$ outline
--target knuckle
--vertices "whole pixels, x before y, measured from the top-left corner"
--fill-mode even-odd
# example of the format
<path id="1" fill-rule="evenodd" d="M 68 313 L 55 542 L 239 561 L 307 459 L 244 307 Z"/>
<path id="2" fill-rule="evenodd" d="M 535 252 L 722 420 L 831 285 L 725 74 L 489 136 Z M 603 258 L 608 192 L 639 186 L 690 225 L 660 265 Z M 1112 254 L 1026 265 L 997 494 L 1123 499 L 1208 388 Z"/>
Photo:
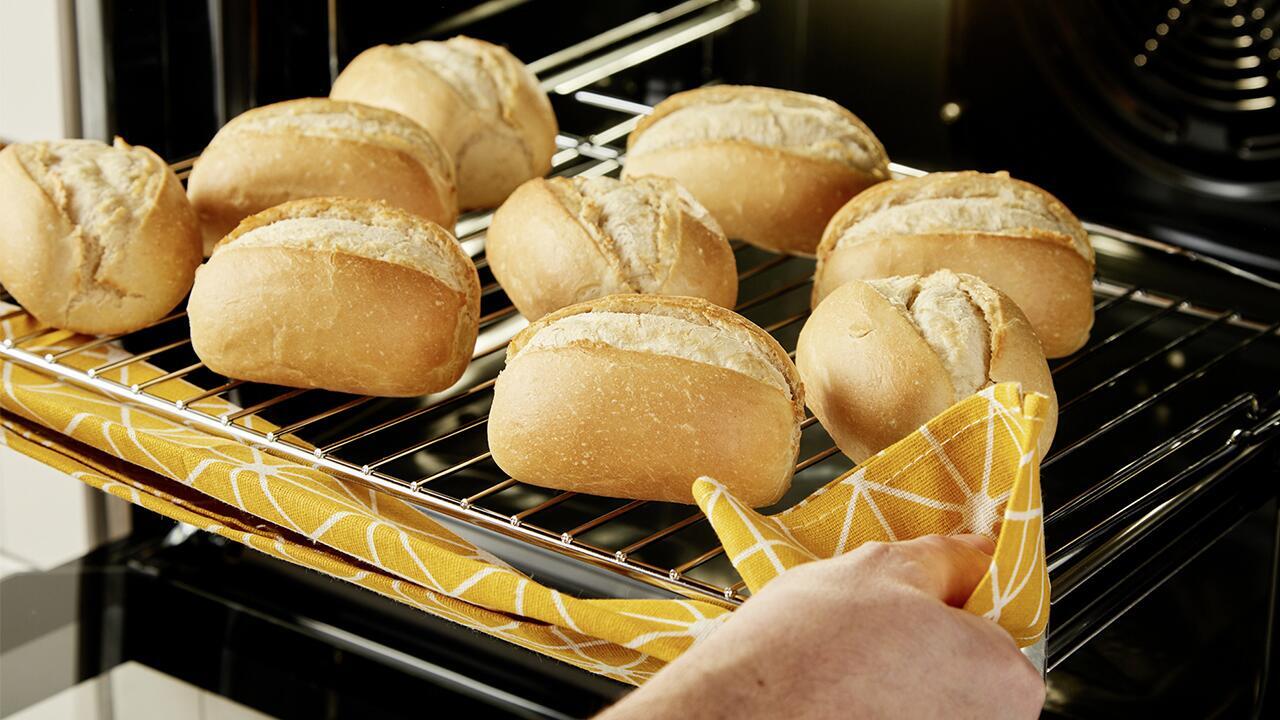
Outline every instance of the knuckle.
<path id="1" fill-rule="evenodd" d="M 864 577 L 878 572 L 877 567 L 883 563 L 885 558 L 890 551 L 885 543 L 869 542 L 861 545 L 854 549 L 831 558 L 807 564 L 821 570 L 829 581 L 838 582 L 846 582 L 851 577 Z"/>
<path id="2" fill-rule="evenodd" d="M 918 537 L 913 541 L 924 547 L 933 548 L 949 548 L 952 540 L 941 534 L 929 534 Z"/>
<path id="3" fill-rule="evenodd" d="M 918 537 L 909 542 L 917 553 L 931 555 L 936 557 L 953 558 L 962 552 L 959 542 L 948 536 L 937 534 L 931 534 Z"/>
<path id="4" fill-rule="evenodd" d="M 854 550 L 845 556 L 852 562 L 878 562 L 888 559 L 894 552 L 893 546 L 889 543 L 877 541 L 873 541 L 864 543 Z"/>
<path id="5" fill-rule="evenodd" d="M 801 588 L 812 585 L 825 585 L 829 583 L 826 577 L 828 570 L 826 566 L 828 561 L 819 560 L 805 563 L 789 568 L 768 583 L 768 587 L 791 588 Z"/>
<path id="6" fill-rule="evenodd" d="M 770 585 L 778 584 L 783 587 L 798 588 L 809 585 L 816 585 L 827 589 L 838 588 L 846 589 L 863 586 L 868 581 L 882 575 L 888 557 L 894 552 L 888 543 L 869 542 L 839 556 L 807 562 L 789 569 L 772 581 Z"/>
<path id="7" fill-rule="evenodd" d="M 927 589 L 931 587 L 933 578 L 928 566 L 915 557 L 900 557 L 894 564 L 893 574 L 899 580 L 912 588 L 921 589 Z"/>

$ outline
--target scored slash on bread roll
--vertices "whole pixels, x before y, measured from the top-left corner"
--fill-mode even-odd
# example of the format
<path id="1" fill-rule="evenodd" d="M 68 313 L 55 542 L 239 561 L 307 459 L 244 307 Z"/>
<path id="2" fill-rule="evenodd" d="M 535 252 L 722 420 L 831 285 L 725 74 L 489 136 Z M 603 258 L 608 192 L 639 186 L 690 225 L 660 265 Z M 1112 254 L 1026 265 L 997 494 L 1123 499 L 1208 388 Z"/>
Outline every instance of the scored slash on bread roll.
<path id="1" fill-rule="evenodd" d="M 361 102 L 400 112 L 425 127 L 450 153 L 456 165 L 461 209 L 495 208 L 522 182 L 549 172 L 558 128 L 551 104 L 532 73 L 503 47 L 459 35 L 444 42 L 427 41 L 394 46 L 380 45 L 361 52 L 338 76 L 331 91 L 331 98 Z"/>
<path id="2" fill-rule="evenodd" d="M 653 113 L 642 120 L 629 138 L 625 177 L 657 175 L 675 178 L 709 210 L 731 238 L 739 238 L 766 250 L 813 255 L 828 219 L 850 198 L 866 188 L 888 178 L 888 159 L 880 142 L 861 120 L 843 107 L 825 98 L 782 90 L 745 86 L 714 86 L 676 94 L 655 107 Z"/>
<path id="3" fill-rule="evenodd" d="M 188 307 L 193 348 L 209 369 L 229 377 L 267 383 L 378 396 L 413 396 L 445 389 L 460 378 L 470 360 L 478 332 L 479 284 L 475 265 L 448 231 L 418 216 L 381 202 L 336 198 L 291 201 L 248 218 L 217 245 L 210 260 L 199 270 Z"/>
<path id="4" fill-rule="evenodd" d="M 314 197 L 350 197 L 384 201 L 452 229 L 459 213 L 452 160 L 423 127 L 391 110 L 321 98 L 309 98 L 266 105 L 241 114 L 221 129 L 196 162 L 188 182 L 188 193 L 202 225 L 206 255 L 215 243 L 246 217 L 286 201 Z"/>
<path id="5" fill-rule="evenodd" d="M 515 479 L 535 485 L 607 496 L 692 503 L 692 482 L 701 475 L 713 475 L 742 501 L 758 507 L 777 501 L 789 486 L 797 454 L 803 416 L 803 390 L 791 359 L 770 335 L 735 313 L 698 298 L 646 295 L 615 295 L 566 308 L 539 319 L 516 336 L 508 348 L 507 365 L 498 378 L 488 424 L 489 445 L 496 463 Z"/>
<path id="6" fill-rule="evenodd" d="M 1050 359 L 1071 354 L 1086 343 L 1093 321 L 1092 279 L 1096 263 L 1087 232 L 1077 218 L 1052 195 L 1033 185 L 1009 177 L 1006 173 L 948 172 L 886 182 L 854 198 L 831 219 L 819 248 L 813 296 L 814 306 L 847 280 L 928 273 L 945 268 L 978 276 L 1010 296 L 1028 317 Z"/>
<path id="7" fill-rule="evenodd" d="M 496 212 L 486 238 L 486 252 L 493 274 L 521 313 L 530 320 L 579 302 L 619 293 L 645 293 L 702 297 L 724 307 L 732 307 L 737 297 L 737 276 L 734 255 L 722 231 L 704 208 L 673 180 L 655 177 L 621 181 L 608 177 L 589 178 L 532 179 L 520 187 Z"/>
<path id="8" fill-rule="evenodd" d="M 201 258 L 198 225 L 179 180 L 163 161 L 147 148 L 132 146 L 117 138 L 113 147 L 93 140 L 68 140 L 10 145 L 0 155 L 0 281 L 23 307 L 43 323 L 58 328 L 92 334 L 123 333 L 139 329 L 163 317 L 186 296 Z"/>
<path id="9" fill-rule="evenodd" d="M 1038 442 L 1041 458 L 1048 451 L 1057 425 L 1057 400 L 1048 366 L 1038 341 L 1023 313 L 1009 298 L 976 277 L 943 270 L 929 275 L 850 281 L 822 300 L 802 329 L 797 346 L 796 363 L 805 385 L 808 405 L 842 451 L 859 463 L 904 437 L 953 404 L 986 387 L 999 382 L 1020 382 L 1025 392 L 1038 392 L 1050 398 L 1052 404 Z"/>

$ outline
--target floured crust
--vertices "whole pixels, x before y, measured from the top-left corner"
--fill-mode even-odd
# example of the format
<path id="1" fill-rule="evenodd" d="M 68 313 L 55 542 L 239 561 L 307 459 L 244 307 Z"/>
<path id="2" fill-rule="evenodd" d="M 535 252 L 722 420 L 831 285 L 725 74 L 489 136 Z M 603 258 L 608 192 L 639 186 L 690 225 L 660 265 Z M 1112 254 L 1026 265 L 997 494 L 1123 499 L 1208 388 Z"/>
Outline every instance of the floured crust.
<path id="1" fill-rule="evenodd" d="M 674 190 L 666 194 L 663 185 L 674 189 L 674 182 L 652 179 L 624 183 L 610 178 L 554 178 L 544 181 L 548 190 L 595 244 L 602 256 L 612 262 L 633 292 L 658 292 L 674 265 L 675 253 L 679 243 L 679 224 L 686 209 L 680 206 Z"/>
<path id="2" fill-rule="evenodd" d="M 28 311 L 50 326 L 92 334 L 130 332 L 161 318 L 185 296 L 200 258 L 197 223 L 179 181 L 155 153 L 117 139 L 114 147 L 86 139 L 10 145 L 0 155 L 0 214 L 6 219 L 0 230 L 0 280 Z"/>
<path id="3" fill-rule="evenodd" d="M 211 148 L 221 143 L 235 144 L 246 135 L 266 135 L 286 137 L 306 136 L 373 145 L 409 155 L 415 159 L 439 186 L 453 186 L 455 181 L 453 161 L 424 128 L 401 114 L 373 106 L 324 98 L 303 98 L 267 105 L 249 110 L 233 119 L 218 132 L 210 144 Z"/>
<path id="4" fill-rule="evenodd" d="M 1082 226 L 1060 203 L 1039 189 L 1001 174 L 942 173 L 882 184 L 854 198 L 830 220 L 819 247 L 812 301 L 814 306 L 845 282 L 893 276 L 924 275 L 943 269 L 976 276 L 1013 299 L 1033 325 L 1048 358 L 1064 357 L 1085 346 L 1093 323 L 1093 293 L 1094 255 Z M 988 216 L 982 222 L 989 223 L 1001 216 L 989 206 L 1002 192 L 1027 206 L 1035 204 L 1046 222 L 1060 223 L 1070 233 L 1023 227 L 996 227 L 994 231 L 945 227 L 956 219 L 956 205 L 982 195 L 981 204 L 962 213 L 967 217 Z M 865 237 L 851 232 L 862 223 L 873 222 L 881 208 L 903 207 L 898 234 L 888 232 L 893 223 L 887 223 Z M 904 205 L 895 205 L 901 197 L 911 201 Z"/>
<path id="5" fill-rule="evenodd" d="M 442 42 L 428 41 L 394 46 L 394 50 L 439 76 L 458 94 L 471 109 L 483 112 L 494 112 L 504 124 L 516 132 L 522 119 L 518 117 L 518 90 L 527 72 L 523 65 L 503 47 L 464 36 L 458 36 Z"/>
<path id="6" fill-rule="evenodd" d="M 989 384 L 989 362 L 991 355 L 992 333 L 981 308 L 972 296 L 971 276 L 958 276 L 948 271 L 940 271 L 927 277 L 913 276 L 870 280 L 866 282 L 909 318 L 948 371 L 957 397 L 966 397 Z"/>
<path id="7" fill-rule="evenodd" d="M 68 140 L 19 144 L 14 146 L 13 152 L 27 173 L 62 210 L 72 222 L 98 237 L 128 232 L 130 222 L 136 222 L 156 201 L 162 187 L 164 163 L 146 148 L 131 146 L 117 137 L 114 145 L 109 146 L 95 140 Z"/>
<path id="8" fill-rule="evenodd" d="M 907 277 L 845 283 L 819 304 L 802 330 L 797 345 L 796 362 L 805 384 L 809 406 L 843 451 L 859 462 L 897 441 L 971 393 L 999 382 L 1020 382 L 1026 392 L 1038 392 L 1051 398 L 1052 408 L 1040 437 L 1041 456 L 1049 449 L 1056 427 L 1056 394 L 1045 357 L 1031 326 L 1016 305 L 1007 297 L 975 277 L 943 271 L 930 277 Z M 988 334 L 981 343 L 970 332 L 955 332 L 929 339 L 917 316 L 902 301 L 933 284 L 959 291 L 982 315 L 980 324 L 966 311 L 955 313 L 954 318 Z M 984 356 L 985 376 L 979 387 L 957 387 L 946 349 L 937 346 L 951 343 L 954 355 Z M 972 347 L 953 347 L 959 343 L 974 343 Z"/>
<path id="9" fill-rule="evenodd" d="M 500 46 L 461 36 L 442 42 L 426 41 L 411 45 L 377 46 L 360 53 L 338 76 L 331 91 L 331 98 L 362 102 L 402 113 L 426 128 L 448 151 L 456 163 L 460 206 L 467 209 L 498 206 L 522 181 L 548 173 L 558 127 L 549 101 L 532 74 L 521 62 Z"/>
<path id="10" fill-rule="evenodd" d="M 919 177 L 899 179 L 880 184 L 852 200 L 831 219 L 819 249 L 819 256 L 825 256 L 838 248 L 886 236 L 971 233 L 1020 237 L 1067 245 L 1092 265 L 1094 253 L 1083 225 L 1059 200 L 1039 187 L 1010 177 L 1005 171 L 989 174 L 965 171 L 933 173 Z"/>
<path id="11" fill-rule="evenodd" d="M 767 250 L 813 256 L 829 218 L 853 196 L 888 177 L 888 161 L 881 144 L 855 115 L 827 99 L 787 91 L 747 86 L 717 86 L 679 93 L 658 104 L 629 137 L 624 179 L 656 175 L 674 178 L 705 206 L 730 238 L 737 238 Z M 783 128 L 768 121 L 771 104 L 830 119 L 832 130 L 826 134 L 816 129 L 822 125 L 807 114 L 800 142 L 786 141 L 797 136 L 796 128 Z M 747 119 L 733 117 L 738 106 L 744 107 Z"/>
<path id="12" fill-rule="evenodd" d="M 725 307 L 736 302 L 737 274 L 732 249 L 714 221 L 688 194 L 667 178 L 620 181 L 607 178 L 533 179 L 521 186 L 496 213 L 487 235 L 486 253 L 496 278 L 520 311 L 531 321 L 566 306 L 612 294 L 641 292 L 702 297 Z"/>
<path id="13" fill-rule="evenodd" d="M 398 113 L 357 103 L 309 98 L 265 106 L 243 113 L 222 128 L 196 162 L 188 182 L 188 192 L 202 225 L 206 253 L 244 218 L 287 201 L 317 197 L 346 197 L 368 200 L 382 200 L 451 229 L 459 213 L 453 161 L 424 128 Z"/>
<path id="14" fill-rule="evenodd" d="M 400 265 L 437 278 L 455 292 L 467 294 L 472 290 L 479 292 L 475 266 L 451 234 L 436 224 L 383 203 L 337 198 L 315 198 L 286 203 L 248 218 L 218 244 L 214 251 L 244 246 L 268 246 L 326 252 L 338 252 Z M 372 232 L 359 232 L 368 227 Z"/>
<path id="15" fill-rule="evenodd" d="M 768 357 L 762 357 L 754 343 L 740 334 L 717 327 L 667 315 L 648 313 L 625 313 L 597 311 L 563 317 L 545 327 L 526 342 L 523 352 L 528 353 L 575 346 L 607 346 L 622 350 L 655 354 L 679 358 L 738 372 L 791 396 L 793 390 L 783 375 Z"/>
<path id="16" fill-rule="evenodd" d="M 513 362 L 537 334 L 564 318 L 587 313 L 622 314 L 651 314 L 678 319 L 688 323 L 714 328 L 731 335 L 736 342 L 749 347 L 760 361 L 768 364 L 785 380 L 786 387 L 782 388 L 796 405 L 799 418 L 803 418 L 803 388 L 800 378 L 788 354 L 774 338 L 742 316 L 699 298 L 670 296 L 614 295 L 568 307 L 546 316 L 532 323 L 513 338 L 507 349 L 507 363 Z"/>
<path id="17" fill-rule="evenodd" d="M 548 178 L 545 187 L 585 231 L 604 257 L 617 267 L 632 292 L 659 293 L 667 283 L 675 267 L 684 231 L 682 224 L 687 220 L 697 224 L 707 233 L 724 236 L 719 227 L 702 206 L 672 179 L 655 177 L 621 181 L 606 177 L 588 178 Z"/>
<path id="18" fill-rule="evenodd" d="M 881 181 L 888 178 L 888 160 L 882 145 L 871 130 L 854 114 L 831 100 L 813 95 L 765 87 L 724 85 L 696 89 L 673 95 L 657 105 L 652 113 L 641 120 L 628 139 L 629 154 L 636 155 L 709 142 L 744 142 L 815 159 L 838 162 Z M 802 125 L 787 128 L 787 118 L 778 116 L 789 112 L 802 113 Z M 744 117 L 756 113 L 773 114 L 772 121 L 755 123 Z M 663 138 L 653 137 L 660 132 Z"/>

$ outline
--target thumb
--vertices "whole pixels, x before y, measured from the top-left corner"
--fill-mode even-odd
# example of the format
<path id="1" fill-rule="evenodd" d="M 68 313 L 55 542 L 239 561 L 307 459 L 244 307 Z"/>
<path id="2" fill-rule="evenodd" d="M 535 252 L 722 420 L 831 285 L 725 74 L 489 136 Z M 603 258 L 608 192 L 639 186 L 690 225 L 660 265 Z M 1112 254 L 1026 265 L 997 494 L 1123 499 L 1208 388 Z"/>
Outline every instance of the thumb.
<path id="1" fill-rule="evenodd" d="M 995 542 L 986 536 L 975 534 L 958 534 L 949 536 L 952 539 L 971 545 L 988 556 L 993 555 L 995 550 Z"/>
<path id="2" fill-rule="evenodd" d="M 990 540 L 977 535 L 944 536 L 932 535 L 893 544 L 903 562 L 898 564 L 904 571 L 898 574 L 900 580 L 954 607 L 960 607 L 964 605 L 988 571 L 994 546 Z"/>

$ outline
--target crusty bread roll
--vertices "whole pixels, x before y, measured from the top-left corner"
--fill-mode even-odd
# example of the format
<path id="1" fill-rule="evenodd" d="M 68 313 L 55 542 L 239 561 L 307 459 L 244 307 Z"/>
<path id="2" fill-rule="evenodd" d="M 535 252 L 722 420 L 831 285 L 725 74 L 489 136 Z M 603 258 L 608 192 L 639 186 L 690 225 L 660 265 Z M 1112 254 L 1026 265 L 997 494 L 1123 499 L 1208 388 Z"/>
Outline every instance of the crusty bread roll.
<path id="1" fill-rule="evenodd" d="M 384 201 L 422 216 L 446 228 L 454 227 L 458 211 L 452 160 L 425 129 L 404 116 L 382 108 L 321 98 L 307 98 L 258 107 L 237 117 L 220 130 L 196 162 L 188 181 L 188 193 L 202 225 L 206 256 L 217 241 L 248 216 L 287 201 L 315 197 L 350 197 Z"/>
<path id="2" fill-rule="evenodd" d="M 230 377 L 275 384 L 381 396 L 412 396 L 445 389 L 461 378 L 475 346 L 479 310 L 479 283 L 474 265 L 450 233 L 432 222 L 382 202 L 337 198 L 320 198 L 289 202 L 248 218 L 217 245 L 210 260 L 199 270 L 188 306 L 192 342 L 197 355 L 211 370 Z"/>
<path id="3" fill-rule="evenodd" d="M 164 316 L 186 296 L 201 258 L 199 227 L 180 183 L 165 163 L 149 149 L 132 146 L 117 138 L 113 147 L 91 139 L 14 144 L 0 151 L 0 283 L 38 320 L 53 327 L 91 334 L 123 333 L 138 329 Z"/>
<path id="4" fill-rule="evenodd" d="M 606 177 L 590 178 L 531 179 L 519 188 L 497 211 L 487 234 L 486 253 L 493 273 L 517 308 L 530 320 L 576 303 L 618 293 L 643 293 L 702 297 L 725 307 L 733 307 L 737 296 L 737 273 L 733 252 L 721 230 L 705 209 L 673 180 L 655 177 L 621 181 Z"/>
<path id="5" fill-rule="evenodd" d="M 848 280 L 927 273 L 945 268 L 978 276 L 1010 296 L 1030 319 L 1049 358 L 1066 356 L 1084 346 L 1093 323 L 1092 277 L 1095 269 L 1094 253 L 1087 233 L 1077 218 L 1052 195 L 1031 184 L 1010 178 L 1006 173 L 938 173 L 884 183 L 853 199 L 834 216 L 826 230 L 819 250 L 813 297 L 814 304 Z"/>
<path id="6" fill-rule="evenodd" d="M 503 47 L 461 36 L 442 42 L 427 41 L 394 46 L 380 45 L 361 52 L 338 76 L 331 91 L 331 98 L 361 102 L 398 111 L 423 125 L 452 155 L 456 165 L 461 209 L 497 207 L 521 182 L 548 173 L 556 146 L 557 123 L 548 98 L 527 68 Z"/>
<path id="7" fill-rule="evenodd" d="M 1025 391 L 1046 394 L 1053 404 L 1038 442 L 1042 456 L 1051 443 L 1056 426 L 1056 396 L 1047 363 L 1036 336 L 1017 304 L 976 277 L 943 270 L 927 276 L 894 277 L 846 283 L 821 302 L 803 327 L 797 345 L 796 361 L 806 388 L 808 405 L 839 447 L 858 463 L 906 436 L 956 402 L 994 383 L 1019 381 Z"/>
<path id="8" fill-rule="evenodd" d="M 714 86 L 676 94 L 655 107 L 653 113 L 641 121 L 629 139 L 624 177 L 659 175 L 677 179 L 709 210 L 729 235 L 768 250 L 813 255 L 828 219 L 847 201 L 865 188 L 888 178 L 888 159 L 878 139 L 854 114 L 830 100 L 800 93 L 750 86 Z"/>
<path id="9" fill-rule="evenodd" d="M 789 485 L 798 449 L 803 413 L 803 391 L 790 357 L 767 333 L 733 312 L 698 298 L 631 294 L 611 296 L 562 309 L 540 319 L 516 336 L 508 348 L 506 367 L 498 378 L 488 426 L 489 446 L 498 465 L 518 481 L 599 495 L 690 503 L 692 482 L 702 474 L 713 475 L 741 500 L 757 507 L 777 501 Z"/>

